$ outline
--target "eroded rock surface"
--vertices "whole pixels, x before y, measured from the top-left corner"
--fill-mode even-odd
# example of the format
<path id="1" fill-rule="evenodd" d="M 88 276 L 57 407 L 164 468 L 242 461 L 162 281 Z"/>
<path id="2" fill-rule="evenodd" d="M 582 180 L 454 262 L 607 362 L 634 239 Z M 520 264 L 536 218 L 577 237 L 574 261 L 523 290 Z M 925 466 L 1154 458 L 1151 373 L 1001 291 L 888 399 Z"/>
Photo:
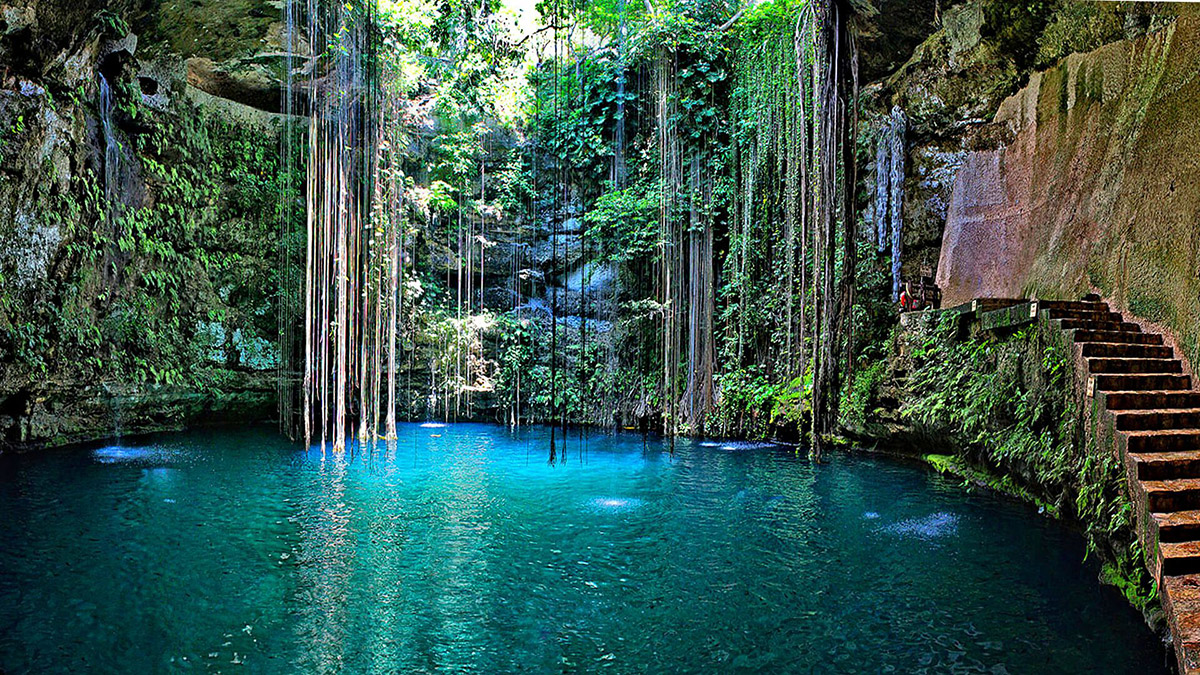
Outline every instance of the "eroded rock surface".
<path id="1" fill-rule="evenodd" d="M 967 153 L 954 183 L 938 274 L 947 304 L 981 296 L 1007 297 L 1033 293 L 1072 296 L 1094 288 L 1137 316 L 1161 322 L 1179 332 L 1184 350 L 1195 360 L 1200 310 L 1200 254 L 1197 224 L 1200 220 L 1200 166 L 1195 151 L 1200 139 L 1200 17 L 1181 17 L 1178 21 L 1137 40 L 1116 42 L 1089 53 L 1069 56 L 1053 68 L 1034 75 L 1026 86 L 1000 106 L 995 123 L 1004 127 L 1013 140 L 994 148 Z"/>

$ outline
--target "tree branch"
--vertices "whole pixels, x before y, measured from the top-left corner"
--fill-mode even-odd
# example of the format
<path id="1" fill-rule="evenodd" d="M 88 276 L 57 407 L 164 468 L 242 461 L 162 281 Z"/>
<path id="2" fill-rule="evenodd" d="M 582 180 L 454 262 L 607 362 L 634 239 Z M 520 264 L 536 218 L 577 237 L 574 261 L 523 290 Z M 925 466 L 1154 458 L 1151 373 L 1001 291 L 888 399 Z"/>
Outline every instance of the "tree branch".
<path id="1" fill-rule="evenodd" d="M 523 38 L 513 46 L 518 49 L 535 36 L 546 31 L 559 27 L 557 25 L 551 24 L 536 30 Z"/>
<path id="2" fill-rule="evenodd" d="M 728 30 L 736 24 L 738 20 L 743 17 L 747 10 L 752 9 L 756 6 L 758 0 L 748 0 L 738 11 L 717 29 L 718 32 L 722 33 Z"/>
<path id="3" fill-rule="evenodd" d="M 737 11 L 734 15 L 717 29 L 721 34 L 733 26 L 745 13 L 745 7 Z"/>

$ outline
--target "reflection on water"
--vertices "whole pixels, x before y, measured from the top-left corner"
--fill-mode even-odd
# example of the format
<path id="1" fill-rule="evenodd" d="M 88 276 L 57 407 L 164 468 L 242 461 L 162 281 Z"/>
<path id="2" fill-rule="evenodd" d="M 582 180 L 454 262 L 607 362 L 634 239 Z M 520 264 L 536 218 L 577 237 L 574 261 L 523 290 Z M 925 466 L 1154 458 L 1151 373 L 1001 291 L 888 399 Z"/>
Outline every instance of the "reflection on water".
<path id="1" fill-rule="evenodd" d="M 616 513 L 630 511 L 642 507 L 642 500 L 635 498 L 605 497 L 598 497 L 588 501 L 587 504 L 590 510 L 594 512 L 603 512 Z"/>
<path id="2" fill-rule="evenodd" d="M 912 467 L 838 455 L 816 467 L 785 448 L 739 443 L 666 443 L 636 435 L 574 437 L 558 465 L 547 465 L 548 430 L 447 425 L 434 437 L 424 425 L 402 425 L 395 442 L 350 447 L 344 457 L 287 445 L 268 432 L 207 432 L 163 437 L 140 445 L 0 457 L 0 670 L 7 672 L 339 672 L 733 672 L 1161 672 L 1162 648 L 1116 591 L 1098 587 L 1077 535 L 1021 506 L 959 491 L 952 483 Z"/>
<path id="3" fill-rule="evenodd" d="M 909 519 L 895 523 L 884 528 L 888 533 L 904 537 L 912 537 L 928 540 L 951 536 L 956 533 L 958 520 L 954 514 L 946 513 L 935 513 L 919 519 Z"/>
<path id="4" fill-rule="evenodd" d="M 144 460 L 150 458 L 152 454 L 150 450 L 143 448 L 139 448 L 115 446 L 111 446 L 98 449 L 93 452 L 93 456 L 97 461 L 105 463 L 130 462 Z"/>
<path id="5" fill-rule="evenodd" d="M 730 451 L 749 451 L 764 450 L 779 447 L 771 443 L 747 441 L 728 441 L 730 442 L 721 443 L 716 446 L 723 450 Z"/>

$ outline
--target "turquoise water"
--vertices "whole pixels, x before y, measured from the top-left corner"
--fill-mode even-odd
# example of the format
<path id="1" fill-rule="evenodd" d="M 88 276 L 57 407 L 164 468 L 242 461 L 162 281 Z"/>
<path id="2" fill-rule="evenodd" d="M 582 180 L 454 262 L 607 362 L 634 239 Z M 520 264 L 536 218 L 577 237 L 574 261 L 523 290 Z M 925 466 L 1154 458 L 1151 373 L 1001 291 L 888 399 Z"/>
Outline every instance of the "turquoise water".
<path id="1" fill-rule="evenodd" d="M 5 673 L 146 672 L 362 673 L 521 672 L 1144 673 L 1165 672 L 1163 647 L 1113 589 L 1099 586 L 1078 534 L 1019 505 L 975 493 L 915 466 L 842 454 L 817 467 L 785 450 L 741 444 L 678 442 L 672 455 L 662 442 L 633 435 L 571 438 L 564 460 L 549 466 L 547 432 L 472 425 L 429 428 L 408 424 L 396 444 L 340 460 L 286 444 L 267 430 L 181 433 L 123 446 L 0 456 L 0 667 Z"/>

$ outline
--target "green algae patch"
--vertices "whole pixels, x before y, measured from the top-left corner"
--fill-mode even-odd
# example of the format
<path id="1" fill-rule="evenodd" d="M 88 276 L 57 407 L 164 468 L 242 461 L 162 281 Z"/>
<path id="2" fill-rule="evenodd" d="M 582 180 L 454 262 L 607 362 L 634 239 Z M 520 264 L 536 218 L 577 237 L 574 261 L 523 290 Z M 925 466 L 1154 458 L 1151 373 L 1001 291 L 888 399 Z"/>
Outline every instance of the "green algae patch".
<path id="1" fill-rule="evenodd" d="M 930 453 L 920 456 L 923 461 L 940 474 L 961 478 L 968 486 L 988 489 L 1036 506 L 1039 512 L 1058 519 L 1062 514 L 1057 506 L 1042 499 L 1021 485 L 1011 476 L 991 471 L 972 465 L 955 455 Z"/>
<path id="2" fill-rule="evenodd" d="M 1157 593 L 1147 594 L 1142 587 L 1140 577 L 1131 578 L 1121 567 L 1112 563 L 1106 562 L 1101 567 L 1099 579 L 1104 584 L 1116 588 L 1126 599 L 1132 605 L 1141 609 L 1158 598 Z"/>
<path id="3" fill-rule="evenodd" d="M 929 464 L 936 471 L 943 474 L 959 474 L 959 469 L 955 456 L 946 454 L 931 454 L 922 455 L 922 460 Z"/>

